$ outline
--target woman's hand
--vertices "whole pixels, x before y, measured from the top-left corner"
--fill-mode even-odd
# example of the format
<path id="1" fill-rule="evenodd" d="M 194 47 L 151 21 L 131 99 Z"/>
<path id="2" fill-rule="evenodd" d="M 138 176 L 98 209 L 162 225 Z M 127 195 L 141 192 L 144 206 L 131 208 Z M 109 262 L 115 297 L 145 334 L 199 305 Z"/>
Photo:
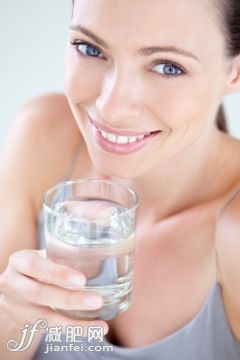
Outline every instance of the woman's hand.
<path id="1" fill-rule="evenodd" d="M 84 334 L 87 334 L 87 326 L 103 326 L 105 335 L 109 329 L 105 321 L 85 321 L 72 319 L 57 313 L 50 307 L 66 310 L 92 310 L 101 308 L 103 301 L 101 297 L 97 293 L 82 291 L 81 290 L 86 280 L 84 274 L 76 271 L 68 267 L 54 262 L 46 257 L 45 250 L 21 250 L 11 255 L 6 270 L 0 276 L 0 291 L 1 293 L 0 306 L 9 316 L 13 320 L 16 327 L 22 329 L 26 323 L 34 323 L 39 319 L 43 318 L 47 320 L 49 327 L 56 326 L 78 325 L 82 326 L 84 330 Z"/>

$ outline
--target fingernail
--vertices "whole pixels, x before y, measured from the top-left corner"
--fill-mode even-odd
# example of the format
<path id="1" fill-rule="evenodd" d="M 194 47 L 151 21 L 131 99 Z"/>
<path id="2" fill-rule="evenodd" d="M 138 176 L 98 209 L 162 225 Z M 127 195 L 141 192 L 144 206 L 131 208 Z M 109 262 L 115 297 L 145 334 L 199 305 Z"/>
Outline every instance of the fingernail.
<path id="1" fill-rule="evenodd" d="M 78 274 L 73 274 L 69 276 L 69 280 L 72 285 L 83 286 L 85 284 L 85 280 L 84 277 Z"/>
<path id="2" fill-rule="evenodd" d="M 88 297 L 84 299 L 86 305 L 91 307 L 96 308 L 102 307 L 103 303 L 103 301 L 101 297 L 97 297 L 93 296 L 95 297 Z"/>

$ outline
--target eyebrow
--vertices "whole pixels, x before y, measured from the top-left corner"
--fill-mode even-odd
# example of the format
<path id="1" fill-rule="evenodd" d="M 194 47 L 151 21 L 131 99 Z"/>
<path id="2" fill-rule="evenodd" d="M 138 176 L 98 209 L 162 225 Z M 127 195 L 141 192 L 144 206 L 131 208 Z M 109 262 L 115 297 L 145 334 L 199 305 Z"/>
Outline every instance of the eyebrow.
<path id="1" fill-rule="evenodd" d="M 156 53 L 168 52 L 172 52 L 181 55 L 189 57 L 199 62 L 201 62 L 199 58 L 187 50 L 183 49 L 173 46 L 152 46 L 150 47 L 146 47 L 142 48 L 137 51 L 138 54 L 144 56 L 148 56 L 152 55 Z M 69 29 L 80 32 L 91 38 L 94 42 L 103 47 L 107 49 L 109 49 L 109 47 L 107 43 L 102 39 L 91 31 L 80 25 L 76 25 L 72 24 L 69 27 Z"/>

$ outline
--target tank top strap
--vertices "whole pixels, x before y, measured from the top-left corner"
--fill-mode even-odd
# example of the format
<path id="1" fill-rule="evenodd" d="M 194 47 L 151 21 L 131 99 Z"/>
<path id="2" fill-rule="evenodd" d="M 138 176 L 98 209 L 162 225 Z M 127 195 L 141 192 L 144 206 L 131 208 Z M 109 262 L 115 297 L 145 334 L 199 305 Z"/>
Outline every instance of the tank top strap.
<path id="1" fill-rule="evenodd" d="M 240 184 L 239 184 L 232 189 L 228 194 L 223 197 L 223 201 L 221 206 L 219 210 L 216 218 L 215 229 L 215 237 L 214 246 L 215 254 L 216 274 L 216 278 L 218 283 L 222 282 L 219 280 L 222 279 L 221 268 L 220 263 L 217 246 L 216 241 L 217 233 L 217 229 L 218 223 L 223 215 L 224 212 L 229 205 L 236 197 L 240 195 Z"/>
<path id="2" fill-rule="evenodd" d="M 64 177 L 64 181 L 70 180 L 73 173 L 74 167 L 78 157 L 80 153 L 81 143 L 79 142 L 75 148 L 70 162 Z"/>

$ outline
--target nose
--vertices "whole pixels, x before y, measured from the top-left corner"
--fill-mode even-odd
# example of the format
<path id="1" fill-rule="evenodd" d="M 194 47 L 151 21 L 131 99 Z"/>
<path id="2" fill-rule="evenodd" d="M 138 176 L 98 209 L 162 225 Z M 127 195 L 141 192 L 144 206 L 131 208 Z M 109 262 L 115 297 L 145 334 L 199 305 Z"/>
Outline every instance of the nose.
<path id="1" fill-rule="evenodd" d="M 142 95 L 142 82 L 138 74 L 125 67 L 124 69 L 120 70 L 115 69 L 108 73 L 104 78 L 102 84 L 101 91 L 95 103 L 97 110 L 102 119 L 103 119 L 108 123 L 123 126 L 128 123 L 129 120 L 140 116 L 142 109 L 142 103 L 141 99 Z"/>

